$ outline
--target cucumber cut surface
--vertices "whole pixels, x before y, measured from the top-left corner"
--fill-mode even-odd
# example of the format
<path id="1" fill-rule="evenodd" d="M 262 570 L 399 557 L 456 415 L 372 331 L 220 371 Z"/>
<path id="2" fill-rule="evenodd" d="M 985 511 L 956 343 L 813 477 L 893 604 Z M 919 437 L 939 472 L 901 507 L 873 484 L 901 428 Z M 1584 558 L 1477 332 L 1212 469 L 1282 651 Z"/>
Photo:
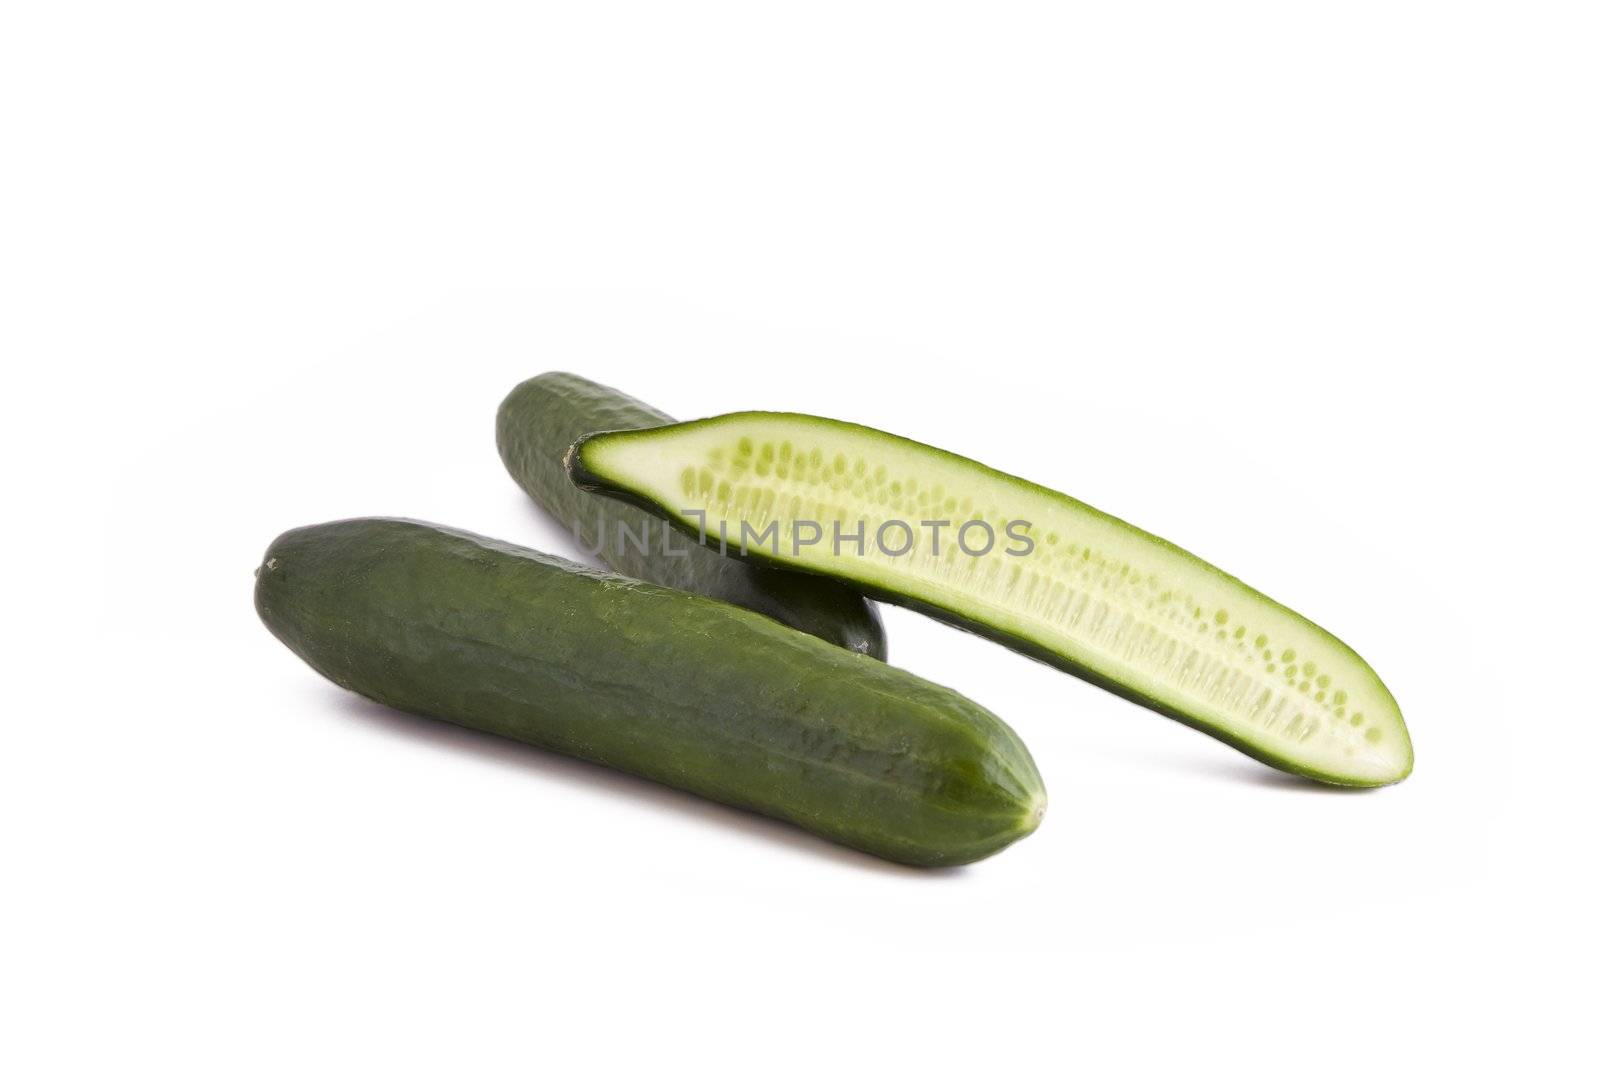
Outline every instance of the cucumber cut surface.
<path id="1" fill-rule="evenodd" d="M 580 440 L 567 453 L 568 472 L 580 487 L 622 497 L 750 558 L 843 580 L 875 597 L 914 608 L 1072 672 L 1214 736 L 1276 768 L 1334 784 L 1376 787 L 1406 778 L 1414 764 L 1410 738 L 1396 702 L 1367 662 L 1325 630 L 1181 548 L 1070 497 L 939 449 L 863 426 L 799 414 L 747 412 L 641 431 L 596 434 Z"/>

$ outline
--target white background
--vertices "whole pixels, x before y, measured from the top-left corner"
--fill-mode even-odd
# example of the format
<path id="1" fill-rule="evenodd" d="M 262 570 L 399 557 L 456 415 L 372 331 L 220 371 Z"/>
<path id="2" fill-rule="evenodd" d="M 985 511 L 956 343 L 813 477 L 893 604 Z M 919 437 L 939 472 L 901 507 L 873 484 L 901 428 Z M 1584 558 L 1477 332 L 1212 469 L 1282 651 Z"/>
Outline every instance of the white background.
<path id="1" fill-rule="evenodd" d="M 0 1058 L 10 1063 L 440 1063 L 977 1061 L 1391 1063 L 1465 1057 L 1575 1063 L 1594 1054 L 1596 641 L 1594 360 L 1600 352 L 1597 23 L 1585 3 L 829 4 L 80 4 L 9 3 L 0 17 L 0 310 L 6 473 Z M 1407 714 L 1418 756 L 1411 781 L 1364 795 L 1304 787 L 1208 739 L 1056 672 L 907 612 L 886 610 L 894 663 L 965 691 L 1018 728 L 1048 781 L 1052 808 L 1038 833 L 990 861 L 949 873 L 914 873 L 655 786 L 381 709 L 327 685 L 272 639 L 253 617 L 250 576 L 270 538 L 293 525 L 372 513 L 423 517 L 562 552 L 569 544 L 502 472 L 491 438 L 495 405 L 517 380 L 548 369 L 576 370 L 685 417 L 767 406 L 854 419 L 939 444 L 1066 491 L 1187 546 L 1343 635 L 1382 672 Z"/>

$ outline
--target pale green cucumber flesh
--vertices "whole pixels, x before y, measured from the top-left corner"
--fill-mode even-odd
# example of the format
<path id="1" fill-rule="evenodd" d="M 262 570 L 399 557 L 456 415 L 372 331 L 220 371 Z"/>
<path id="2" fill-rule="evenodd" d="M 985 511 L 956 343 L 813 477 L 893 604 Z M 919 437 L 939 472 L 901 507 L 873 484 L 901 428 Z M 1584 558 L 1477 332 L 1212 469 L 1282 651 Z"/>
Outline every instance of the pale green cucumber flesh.
<path id="1" fill-rule="evenodd" d="M 1088 678 L 1202 730 L 1275 767 L 1330 783 L 1376 787 L 1406 778 L 1413 764 L 1411 741 L 1396 702 L 1373 670 L 1347 645 L 1315 624 L 1179 547 L 1065 495 L 945 451 L 856 424 L 796 414 L 751 411 L 653 429 L 591 435 L 570 449 L 567 468 L 578 485 L 622 497 L 755 559 L 840 579 L 879 598 L 911 606 Z M 984 527 L 972 525 L 966 542 L 955 541 L 964 524 L 980 522 L 995 533 L 995 546 L 984 552 Z M 932 524 L 942 522 L 941 552 L 932 552 Z M 904 536 L 897 520 L 918 536 L 903 555 Z M 806 545 L 815 532 L 800 520 L 821 524 L 821 542 Z M 774 520 L 780 524 L 779 544 L 769 537 Z"/>

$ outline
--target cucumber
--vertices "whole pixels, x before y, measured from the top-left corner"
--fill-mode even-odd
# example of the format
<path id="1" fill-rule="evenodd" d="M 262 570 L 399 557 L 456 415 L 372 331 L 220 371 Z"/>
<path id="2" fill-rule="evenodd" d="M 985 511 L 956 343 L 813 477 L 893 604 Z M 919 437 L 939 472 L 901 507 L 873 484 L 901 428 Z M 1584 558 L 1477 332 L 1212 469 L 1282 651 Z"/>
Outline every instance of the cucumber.
<path id="1" fill-rule="evenodd" d="M 568 373 L 546 373 L 521 383 L 501 402 L 496 423 L 498 451 L 514 480 L 543 508 L 572 530 L 579 543 L 614 571 L 644 580 L 705 595 L 756 611 L 835 644 L 881 659 L 887 659 L 886 639 L 876 605 L 838 583 L 809 575 L 753 565 L 709 548 L 633 508 L 575 489 L 562 467 L 563 452 L 581 435 L 595 430 L 652 428 L 673 423 L 669 416 L 621 392 Z"/>
<path id="2" fill-rule="evenodd" d="M 336 684 L 393 707 L 478 729 L 619 769 L 796 824 L 824 837 L 898 862 L 928 866 L 961 864 L 988 856 L 1033 831 L 1042 816 L 1046 797 L 1035 765 L 1019 738 L 1000 719 L 953 691 L 723 602 L 598 571 L 530 550 L 429 524 L 396 519 L 359 519 L 291 530 L 273 541 L 257 574 L 255 601 L 260 618 L 285 645 Z"/>
<path id="3" fill-rule="evenodd" d="M 580 487 L 616 495 L 763 561 L 845 581 L 875 597 L 914 608 L 1044 660 L 1214 736 L 1274 767 L 1330 783 L 1374 787 L 1406 778 L 1414 762 L 1409 735 L 1395 700 L 1366 662 L 1326 631 L 1194 555 L 1075 499 L 948 452 L 863 426 L 797 414 L 751 412 L 638 431 L 594 434 L 575 443 L 568 455 L 569 474 Z"/>

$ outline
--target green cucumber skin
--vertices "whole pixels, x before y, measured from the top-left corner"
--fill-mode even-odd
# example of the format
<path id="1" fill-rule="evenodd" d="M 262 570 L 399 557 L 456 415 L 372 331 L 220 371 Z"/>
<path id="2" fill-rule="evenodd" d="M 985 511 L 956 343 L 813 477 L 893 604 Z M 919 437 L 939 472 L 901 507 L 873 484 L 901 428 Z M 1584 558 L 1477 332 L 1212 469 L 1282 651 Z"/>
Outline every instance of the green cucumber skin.
<path id="1" fill-rule="evenodd" d="M 1032 831 L 1043 814 L 1045 793 L 1035 765 L 1016 733 L 989 712 L 949 689 L 719 601 L 594 570 L 523 548 L 420 522 L 394 519 L 357 519 L 291 530 L 272 542 L 257 573 L 255 605 L 268 630 L 333 683 L 389 706 L 504 736 L 624 771 L 795 824 L 826 838 L 901 863 L 923 866 L 959 865 L 991 855 Z"/>
<path id="2" fill-rule="evenodd" d="M 580 544 L 616 572 L 657 584 L 698 593 L 753 610 L 829 642 L 886 661 L 888 644 L 876 605 L 841 584 L 819 577 L 756 565 L 722 554 L 671 528 L 669 544 L 662 544 L 663 525 L 650 522 L 648 549 L 616 534 L 624 524 L 639 532 L 642 517 L 637 509 L 575 489 L 563 467 L 563 455 L 580 436 L 598 430 L 646 429 L 673 424 L 671 417 L 621 392 L 569 373 L 551 372 L 523 381 L 502 401 L 496 420 L 497 445 L 505 466 L 519 486 L 577 536 Z"/>
<path id="3" fill-rule="evenodd" d="M 975 619 L 892 586 L 841 573 L 802 557 L 770 553 L 762 543 L 751 547 L 730 538 L 725 550 L 754 557 L 769 565 L 824 575 L 881 601 L 918 611 L 956 628 L 982 636 L 1029 657 L 1083 679 L 1202 732 L 1271 767 L 1329 785 L 1364 788 L 1393 784 L 1409 776 L 1414 765 L 1409 736 L 1394 699 L 1373 670 L 1347 644 L 1297 613 L 1176 545 L 1061 494 L 960 455 L 874 429 L 816 416 L 776 412 L 739 412 L 647 431 L 596 432 L 578 440 L 565 458 L 568 475 L 574 484 L 593 493 L 625 502 L 674 523 L 699 538 L 703 531 L 672 506 L 633 487 L 625 476 L 599 469 L 592 459 L 594 446 L 610 439 L 664 439 L 670 434 L 740 420 L 780 419 L 838 428 L 915 447 L 940 462 L 960 465 L 989 477 L 1063 500 L 1096 513 L 1125 530 L 1184 557 L 1188 562 L 1232 583 L 1243 596 L 1295 619 L 1347 653 L 1393 708 L 1393 720 L 1384 726 L 1395 729 L 1404 742 L 1405 762 L 1395 773 L 1380 779 L 1353 775 L 1304 762 L 1242 736 L 1142 690 L 1138 685 L 1109 675 L 1022 634 Z M 711 544 L 718 544 L 716 530 L 703 532 Z"/>

